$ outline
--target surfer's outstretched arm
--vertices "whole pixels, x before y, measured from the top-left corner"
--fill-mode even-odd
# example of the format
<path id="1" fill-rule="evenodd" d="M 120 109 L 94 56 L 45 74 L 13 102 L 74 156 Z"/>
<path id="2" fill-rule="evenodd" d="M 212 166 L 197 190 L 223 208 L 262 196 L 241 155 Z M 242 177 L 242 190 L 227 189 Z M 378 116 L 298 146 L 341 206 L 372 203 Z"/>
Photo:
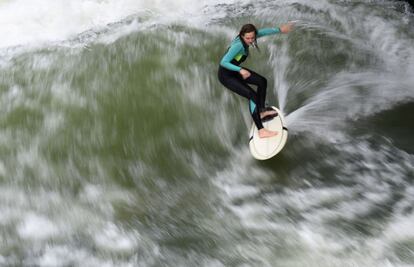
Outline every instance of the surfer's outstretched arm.
<path id="1" fill-rule="evenodd" d="M 270 28 L 263 28 L 258 30 L 257 34 L 257 38 L 259 38 L 265 36 L 277 34 L 282 33 L 289 33 L 293 28 L 293 23 L 289 22 L 291 23 L 282 24 L 280 27 Z"/>

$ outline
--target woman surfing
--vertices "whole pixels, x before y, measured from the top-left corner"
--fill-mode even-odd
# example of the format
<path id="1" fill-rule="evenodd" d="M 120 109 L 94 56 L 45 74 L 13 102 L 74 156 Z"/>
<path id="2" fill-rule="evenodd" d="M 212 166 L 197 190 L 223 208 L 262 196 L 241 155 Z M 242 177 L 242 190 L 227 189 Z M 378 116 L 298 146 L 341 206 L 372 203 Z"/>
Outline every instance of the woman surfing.
<path id="1" fill-rule="evenodd" d="M 240 67 L 240 64 L 245 61 L 249 54 L 249 47 L 252 46 L 258 49 L 257 43 L 257 39 L 264 36 L 282 33 L 289 33 L 293 27 L 293 23 L 288 23 L 275 28 L 268 28 L 258 29 L 252 24 L 247 24 L 243 25 L 237 37 L 232 42 L 226 53 L 221 59 L 218 74 L 218 79 L 225 87 L 249 100 L 249 110 L 255 124 L 258 129 L 259 138 L 266 138 L 274 136 L 278 134 L 278 132 L 265 129 L 262 123 L 263 118 L 277 115 L 276 111 L 269 107 L 265 107 L 267 83 L 266 78 L 249 69 Z M 257 86 L 257 92 L 252 89 L 249 84 Z"/>

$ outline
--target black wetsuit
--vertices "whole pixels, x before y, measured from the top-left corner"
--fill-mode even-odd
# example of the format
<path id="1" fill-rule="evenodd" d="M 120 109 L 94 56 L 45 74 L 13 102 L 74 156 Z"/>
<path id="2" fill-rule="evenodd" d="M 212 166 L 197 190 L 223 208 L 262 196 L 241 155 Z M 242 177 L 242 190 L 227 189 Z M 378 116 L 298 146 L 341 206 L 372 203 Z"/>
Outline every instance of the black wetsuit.
<path id="1" fill-rule="evenodd" d="M 264 109 L 266 96 L 267 80 L 262 76 L 251 70 L 247 69 L 251 74 L 247 79 L 243 79 L 240 73 L 226 69 L 219 65 L 218 75 L 219 81 L 226 87 L 232 91 L 248 99 L 249 99 L 249 109 L 252 116 L 253 120 L 259 130 L 264 127 L 261 120 L 259 111 Z M 257 85 L 257 92 L 252 89 L 248 84 Z"/>

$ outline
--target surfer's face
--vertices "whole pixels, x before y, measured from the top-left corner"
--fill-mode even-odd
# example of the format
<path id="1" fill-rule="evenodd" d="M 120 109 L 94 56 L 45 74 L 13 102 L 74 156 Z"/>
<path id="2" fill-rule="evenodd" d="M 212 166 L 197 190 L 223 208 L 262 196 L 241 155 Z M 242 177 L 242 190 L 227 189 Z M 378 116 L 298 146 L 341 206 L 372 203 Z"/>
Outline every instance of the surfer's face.
<path id="1" fill-rule="evenodd" d="M 242 36 L 243 40 L 247 45 L 251 45 L 255 40 L 255 32 L 250 32 L 246 33 Z"/>

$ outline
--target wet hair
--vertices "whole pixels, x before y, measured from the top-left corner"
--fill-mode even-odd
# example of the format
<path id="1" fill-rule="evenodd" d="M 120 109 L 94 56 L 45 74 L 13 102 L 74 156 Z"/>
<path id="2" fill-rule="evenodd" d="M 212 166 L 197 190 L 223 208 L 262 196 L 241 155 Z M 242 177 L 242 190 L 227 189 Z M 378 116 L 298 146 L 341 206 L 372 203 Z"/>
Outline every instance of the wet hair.
<path id="1" fill-rule="evenodd" d="M 260 51 L 260 50 L 257 44 L 257 34 L 258 32 L 256 27 L 252 24 L 247 24 L 243 25 L 238 35 L 243 44 L 244 47 L 247 47 L 247 43 L 246 45 L 242 37 L 247 33 L 254 32 L 255 34 L 255 39 L 253 42 L 252 46 L 256 48 L 256 49 Z"/>

